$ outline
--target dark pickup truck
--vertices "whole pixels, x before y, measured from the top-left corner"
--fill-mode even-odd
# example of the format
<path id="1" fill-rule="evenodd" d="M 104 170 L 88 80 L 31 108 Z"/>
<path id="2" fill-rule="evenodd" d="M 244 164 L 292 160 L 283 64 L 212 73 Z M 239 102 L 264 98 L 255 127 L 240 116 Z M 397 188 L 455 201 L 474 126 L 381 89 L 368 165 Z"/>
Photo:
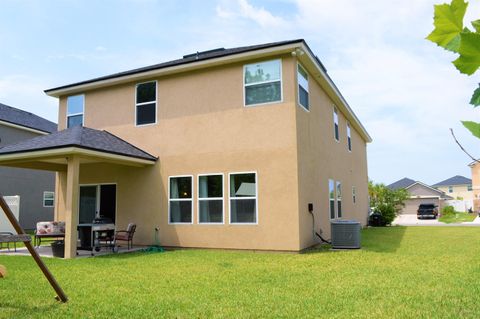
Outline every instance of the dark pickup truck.
<path id="1" fill-rule="evenodd" d="M 417 218 L 420 219 L 427 218 L 431 218 L 436 219 L 438 215 L 438 210 L 436 205 L 434 204 L 420 204 L 418 209 L 417 212 Z"/>

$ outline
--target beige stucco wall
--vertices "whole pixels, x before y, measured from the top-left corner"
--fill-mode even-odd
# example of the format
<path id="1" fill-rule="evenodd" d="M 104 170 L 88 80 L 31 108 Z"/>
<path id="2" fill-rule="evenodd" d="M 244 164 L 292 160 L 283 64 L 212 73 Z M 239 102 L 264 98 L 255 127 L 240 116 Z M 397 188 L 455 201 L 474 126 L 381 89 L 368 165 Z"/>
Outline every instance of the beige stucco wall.
<path id="1" fill-rule="evenodd" d="M 135 111 L 134 100 L 136 83 L 85 93 L 85 126 L 98 129 L 104 129 L 159 157 L 158 163 L 150 168 L 117 167 L 110 165 L 81 165 L 80 184 L 117 182 L 117 223 L 119 228 L 125 227 L 128 222 L 136 222 L 138 226 L 135 240 L 136 244 L 149 244 L 153 243 L 154 227 L 159 226 L 161 243 L 166 246 L 282 250 L 299 250 L 297 207 L 297 183 L 294 92 L 292 59 L 285 55 L 283 59 L 283 102 L 247 108 L 243 106 L 243 63 L 184 74 L 154 79 L 158 81 L 158 101 L 157 124 L 138 127 L 134 126 Z M 230 225 L 228 206 L 228 172 L 257 171 L 258 197 L 258 225 Z M 224 225 L 199 225 L 197 221 L 197 175 L 207 173 L 224 173 Z M 175 175 L 194 175 L 194 225 L 168 225 L 168 177 Z M 60 127 L 65 128 L 66 97 L 60 99 Z"/>
<path id="2" fill-rule="evenodd" d="M 157 106 L 157 124 L 135 127 L 135 82 L 106 89 L 85 92 L 85 111 L 84 126 L 106 130 L 160 158 L 153 167 L 136 168 L 102 164 L 82 164 L 80 170 L 80 184 L 117 183 L 117 228 L 121 229 L 131 222 L 136 222 L 138 226 L 134 243 L 147 245 L 153 242 L 154 228 L 159 226 L 161 244 L 167 246 L 277 250 L 297 251 L 313 244 L 311 218 L 306 208 L 307 202 L 313 202 L 318 216 L 317 229 L 321 227 L 329 235 L 328 216 L 328 178 L 342 181 L 344 216 L 365 222 L 367 209 L 367 180 L 365 143 L 352 127 L 353 153 L 346 151 L 346 120 L 340 113 L 340 144 L 333 140 L 332 104 L 318 86 L 311 88 L 312 111 L 309 115 L 296 105 L 296 60 L 289 55 L 262 59 L 282 58 L 283 99 L 281 103 L 249 107 L 243 106 L 243 64 L 232 64 L 189 73 L 151 79 L 158 81 Z M 228 173 L 257 171 L 258 201 L 258 225 L 229 225 L 228 196 Z M 224 173 L 224 225 L 200 225 L 197 216 L 197 175 L 208 173 Z M 168 176 L 194 175 L 194 216 L 192 225 L 168 225 Z M 62 218 L 62 188 L 65 183 L 66 174 L 59 174 L 57 186 L 57 217 Z M 65 128 L 66 97 L 60 97 L 59 129 Z M 351 185 L 357 187 L 357 203 L 352 205 Z"/>
<path id="3" fill-rule="evenodd" d="M 368 210 L 368 186 L 366 144 L 352 126 L 351 131 L 352 149 L 350 153 L 347 146 L 347 119 L 338 109 L 339 125 L 339 142 L 334 139 L 334 131 L 333 112 L 334 104 L 318 84 L 309 76 L 309 86 L 310 109 L 309 113 L 299 105 L 295 108 L 297 137 L 299 198 L 300 242 L 301 248 L 305 248 L 314 244 L 319 240 L 313 236 L 312 228 L 313 224 L 312 217 L 308 211 L 308 203 L 314 203 L 315 231 L 321 230 L 324 238 L 330 238 L 329 193 L 328 187 L 329 179 L 342 182 L 342 219 L 354 219 L 365 225 L 367 220 Z M 352 189 L 354 185 L 356 189 L 356 202 L 353 204 Z"/>
<path id="4" fill-rule="evenodd" d="M 447 195 L 452 197 L 455 199 L 468 200 L 472 200 L 474 199 L 474 195 L 473 190 L 471 191 L 468 190 L 468 185 L 455 185 L 453 187 L 452 185 L 452 190 L 451 194 L 449 191 L 449 187 L 445 186 L 437 187 L 438 190 L 442 191 Z"/>
<path id="5" fill-rule="evenodd" d="M 471 169 L 472 181 L 473 196 L 474 210 L 476 212 L 480 212 L 480 164 L 477 163 L 475 164 L 470 165 Z"/>

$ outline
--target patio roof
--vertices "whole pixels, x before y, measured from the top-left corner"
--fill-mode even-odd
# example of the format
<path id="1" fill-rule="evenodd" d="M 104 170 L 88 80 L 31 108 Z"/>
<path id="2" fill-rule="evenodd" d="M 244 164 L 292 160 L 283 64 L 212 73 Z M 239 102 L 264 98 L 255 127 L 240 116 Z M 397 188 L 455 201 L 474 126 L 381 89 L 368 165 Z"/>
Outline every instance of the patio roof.
<path id="1" fill-rule="evenodd" d="M 61 164 L 66 164 L 65 156 L 77 155 L 83 158 L 83 162 L 96 162 L 100 161 L 113 162 L 130 165 L 148 165 L 154 164 L 158 158 L 150 154 L 120 138 L 106 131 L 97 130 L 85 127 L 78 126 L 47 135 L 33 138 L 18 143 L 5 146 L 0 149 L 0 165 L 53 170 L 58 171 L 65 170 L 66 166 Z"/>
<path id="2" fill-rule="evenodd" d="M 64 196 L 56 196 L 56 211 L 60 200 L 63 204 L 65 227 L 65 258 L 75 258 L 77 251 L 77 227 L 79 218 L 80 182 L 80 174 L 83 164 L 90 164 L 103 163 L 126 166 L 143 167 L 154 165 L 158 159 L 154 156 L 118 137 L 106 131 L 102 131 L 84 127 L 75 127 L 65 130 L 27 140 L 0 148 L 0 166 L 6 166 L 62 172 L 56 176 L 63 179 L 64 183 L 57 183 L 56 191 L 61 191 Z"/>

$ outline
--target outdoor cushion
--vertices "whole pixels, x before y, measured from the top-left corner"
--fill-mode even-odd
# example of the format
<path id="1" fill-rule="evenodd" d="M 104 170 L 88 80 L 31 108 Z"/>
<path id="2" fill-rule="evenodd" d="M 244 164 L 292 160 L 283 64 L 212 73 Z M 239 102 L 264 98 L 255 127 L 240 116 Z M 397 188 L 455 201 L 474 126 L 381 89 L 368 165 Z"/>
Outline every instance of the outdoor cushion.
<path id="1" fill-rule="evenodd" d="M 65 222 L 61 221 L 52 221 L 48 222 L 38 222 L 36 226 L 36 235 L 39 236 L 45 236 L 64 235 L 65 233 Z"/>

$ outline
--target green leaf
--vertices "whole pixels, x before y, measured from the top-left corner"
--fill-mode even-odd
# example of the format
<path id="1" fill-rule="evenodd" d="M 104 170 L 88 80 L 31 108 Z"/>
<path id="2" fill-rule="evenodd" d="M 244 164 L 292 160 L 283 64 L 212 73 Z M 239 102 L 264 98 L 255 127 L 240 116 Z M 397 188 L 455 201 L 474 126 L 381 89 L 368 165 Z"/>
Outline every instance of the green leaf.
<path id="1" fill-rule="evenodd" d="M 463 31 L 463 20 L 468 3 L 463 0 L 454 0 L 449 4 L 434 5 L 434 29 L 427 37 L 427 39 L 448 50 L 456 52 L 459 46 L 460 33 Z"/>
<path id="2" fill-rule="evenodd" d="M 480 19 L 478 20 L 472 21 L 471 23 L 474 28 L 475 28 L 476 32 L 476 33 L 480 33 Z"/>
<path id="3" fill-rule="evenodd" d="M 480 105 L 480 83 L 479 86 L 474 92 L 470 101 L 470 104 L 475 106 L 476 107 Z"/>
<path id="4" fill-rule="evenodd" d="M 462 121 L 462 123 L 466 129 L 467 128 L 475 137 L 480 138 L 480 123 L 469 121 Z"/>
<path id="5" fill-rule="evenodd" d="M 473 74 L 480 66 L 480 33 L 473 33 L 471 32 L 467 33 L 463 32 L 459 35 L 461 36 L 460 45 L 458 51 L 460 55 L 453 63 L 460 72 L 469 75 Z"/>

